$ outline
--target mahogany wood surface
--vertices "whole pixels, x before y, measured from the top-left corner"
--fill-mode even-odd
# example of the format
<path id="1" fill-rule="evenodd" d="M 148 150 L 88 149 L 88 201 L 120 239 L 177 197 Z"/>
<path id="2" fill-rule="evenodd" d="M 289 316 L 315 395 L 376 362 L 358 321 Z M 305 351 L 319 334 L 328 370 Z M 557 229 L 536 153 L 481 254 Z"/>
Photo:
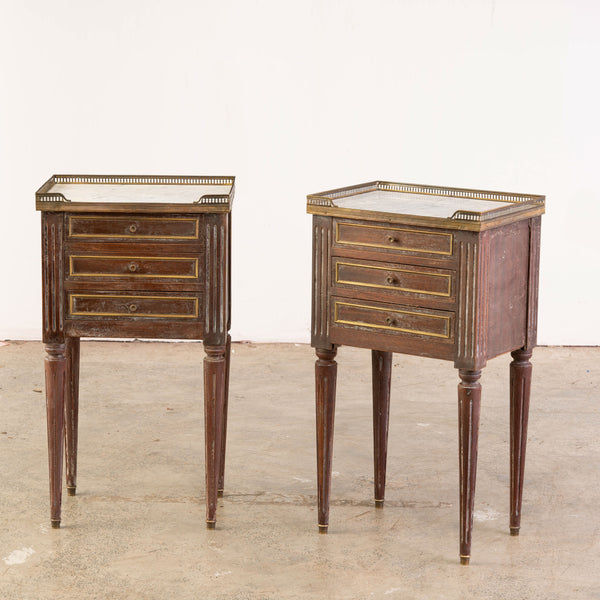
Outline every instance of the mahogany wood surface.
<path id="1" fill-rule="evenodd" d="M 452 361 L 458 370 L 460 550 L 461 564 L 470 563 L 477 456 L 477 443 L 481 396 L 480 375 L 488 359 L 511 351 L 514 359 L 510 368 L 511 441 L 510 446 L 511 515 L 510 532 L 517 535 L 520 525 L 531 374 L 530 355 L 536 343 L 540 228 L 544 197 L 471 190 L 374 182 L 308 196 L 308 212 L 313 214 L 312 346 L 317 350 L 316 382 L 319 531 L 328 531 L 335 392 L 335 349 L 342 344 L 372 349 L 375 504 L 382 505 L 384 497 L 392 351 Z M 445 220 L 426 216 L 437 196 L 459 207 L 455 215 Z M 390 209 L 394 201 L 385 190 L 403 190 L 397 202 L 404 202 L 416 190 L 410 202 L 411 215 Z M 361 203 L 359 196 L 376 188 L 381 191 Z M 472 211 L 474 197 L 483 212 Z M 422 195 L 424 211 L 419 215 L 418 204 Z M 466 198 L 465 210 L 460 210 L 461 198 Z M 364 205 L 364 210 L 348 207 Z"/>
<path id="2" fill-rule="evenodd" d="M 186 339 L 203 340 L 205 348 L 204 375 L 207 527 L 215 526 L 218 490 L 223 490 L 225 454 L 225 435 L 230 353 L 230 321 L 231 201 L 233 197 L 233 178 L 227 178 L 229 196 L 207 198 L 206 205 L 177 203 L 167 204 L 127 203 L 122 198 L 135 189 L 135 183 L 125 186 L 119 203 L 72 203 L 64 197 L 50 197 L 45 194 L 59 176 L 55 176 L 37 192 L 37 208 L 42 211 L 43 338 L 46 349 L 46 388 L 51 518 L 52 527 L 60 527 L 61 513 L 63 453 L 65 457 L 67 490 L 70 495 L 76 494 L 79 397 L 79 375 L 80 337 Z M 104 177 L 84 176 L 101 184 Z"/>

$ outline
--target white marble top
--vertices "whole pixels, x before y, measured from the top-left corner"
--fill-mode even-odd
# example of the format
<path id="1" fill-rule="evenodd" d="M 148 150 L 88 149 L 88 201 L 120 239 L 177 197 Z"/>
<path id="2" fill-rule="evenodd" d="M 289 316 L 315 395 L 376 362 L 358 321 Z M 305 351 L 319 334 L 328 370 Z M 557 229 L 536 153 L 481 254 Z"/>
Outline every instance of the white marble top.
<path id="1" fill-rule="evenodd" d="M 338 198 L 334 198 L 333 203 L 336 207 L 350 209 L 408 215 L 442 218 L 451 218 L 457 210 L 482 213 L 513 204 L 508 202 L 436 195 L 379 190 Z"/>
<path id="2" fill-rule="evenodd" d="M 60 193 L 68 200 L 72 202 L 123 203 L 135 202 L 144 203 L 174 203 L 191 204 L 199 200 L 203 195 L 228 195 L 231 191 L 231 184 L 216 185 L 202 184 L 171 185 L 153 184 L 116 184 L 86 183 L 82 184 L 76 183 L 54 183 L 47 193 Z"/>

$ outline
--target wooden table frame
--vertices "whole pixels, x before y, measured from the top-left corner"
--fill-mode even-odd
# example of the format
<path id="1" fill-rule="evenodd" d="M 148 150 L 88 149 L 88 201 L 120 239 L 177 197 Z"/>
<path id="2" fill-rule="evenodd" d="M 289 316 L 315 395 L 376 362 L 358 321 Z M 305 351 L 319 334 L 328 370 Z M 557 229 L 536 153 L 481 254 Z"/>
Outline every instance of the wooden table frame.
<path id="1" fill-rule="evenodd" d="M 215 527 L 218 495 L 223 495 L 230 358 L 230 337 L 231 207 L 234 191 L 234 177 L 74 176 L 52 176 L 36 193 L 36 208 L 42 212 L 43 341 L 46 351 L 45 367 L 51 518 L 52 527 L 60 528 L 63 478 L 63 452 L 66 459 L 66 486 L 69 495 L 75 495 L 77 483 L 80 337 L 187 339 L 204 340 L 204 379 L 206 519 L 208 529 Z M 160 190 L 177 194 L 176 186 L 223 187 L 224 193 L 204 195 L 193 203 L 161 201 Z M 157 196 L 143 202 L 111 201 L 110 195 L 116 188 L 121 196 L 134 193 L 138 185 L 155 186 Z M 86 196 L 84 185 L 106 186 L 107 201 L 78 201 L 77 195 Z M 181 189 L 189 195 L 190 187 Z"/>
<path id="2" fill-rule="evenodd" d="M 488 359 L 510 351 L 513 357 L 510 367 L 510 534 L 519 535 L 531 377 L 531 354 L 536 342 L 540 228 L 545 199 L 539 196 L 381 182 L 373 182 L 308 196 L 308 212 L 313 215 L 313 280 L 311 342 L 315 350 L 318 499 L 318 524 L 321 534 L 328 531 L 337 368 L 335 359 L 338 346 L 343 344 L 372 349 L 372 361 L 375 506 L 384 505 L 392 361 L 392 352 L 397 352 L 454 361 L 460 380 L 458 388 L 460 523 L 460 562 L 470 563 L 481 392 L 480 375 Z M 436 207 L 436 201 L 453 209 L 445 216 Z"/>

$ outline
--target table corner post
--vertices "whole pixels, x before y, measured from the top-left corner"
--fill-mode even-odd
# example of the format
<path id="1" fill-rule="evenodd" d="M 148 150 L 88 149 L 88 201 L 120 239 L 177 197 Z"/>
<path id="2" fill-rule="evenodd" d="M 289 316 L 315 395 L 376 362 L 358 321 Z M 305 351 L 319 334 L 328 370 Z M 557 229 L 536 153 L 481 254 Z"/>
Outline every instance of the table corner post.
<path id="1" fill-rule="evenodd" d="M 510 532 L 512 536 L 518 536 L 520 529 L 525 460 L 532 371 L 532 365 L 530 361 L 532 354 L 532 349 L 521 348 L 510 353 L 513 359 L 510 365 Z"/>
<path id="2" fill-rule="evenodd" d="M 460 497 L 460 560 L 462 565 L 468 565 L 470 560 L 476 475 L 481 393 L 481 385 L 479 381 L 481 374 L 481 370 L 475 370 L 459 369 L 460 382 L 458 386 L 459 436 L 459 475 Z"/>
<path id="3" fill-rule="evenodd" d="M 337 351 L 336 346 L 328 348 L 316 348 L 317 359 L 315 365 L 316 413 L 317 447 L 318 506 L 318 524 L 320 533 L 327 533 L 329 521 L 329 503 L 331 484 L 331 476 L 333 445 L 333 436 L 335 404 L 337 365 L 335 358 Z"/>

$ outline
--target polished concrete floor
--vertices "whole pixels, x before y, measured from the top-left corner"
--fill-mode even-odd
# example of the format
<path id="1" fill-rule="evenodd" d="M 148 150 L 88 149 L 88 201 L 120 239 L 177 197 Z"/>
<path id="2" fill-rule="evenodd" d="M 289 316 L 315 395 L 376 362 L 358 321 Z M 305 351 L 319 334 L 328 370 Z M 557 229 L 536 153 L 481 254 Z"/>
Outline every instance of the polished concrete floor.
<path id="1" fill-rule="evenodd" d="M 82 599 L 213 599 L 220 600 L 339 599 L 600 599 L 600 348 L 538 348 L 534 353 L 534 375 L 521 535 L 517 539 L 508 533 L 508 356 L 491 360 L 484 372 L 475 519 L 471 566 L 461 567 L 458 560 L 458 485 L 456 375 L 451 363 L 394 355 L 386 505 L 382 511 L 373 507 L 369 351 L 340 348 L 330 534 L 317 534 L 313 372 L 313 351 L 306 345 L 267 345 L 237 344 L 233 346 L 225 497 L 219 501 L 217 529 L 205 529 L 201 343 L 82 342 L 78 496 L 63 498 L 63 528 L 53 531 L 49 523 L 42 344 L 13 342 L 0 348 L 0 598 L 8 600 Z"/>

